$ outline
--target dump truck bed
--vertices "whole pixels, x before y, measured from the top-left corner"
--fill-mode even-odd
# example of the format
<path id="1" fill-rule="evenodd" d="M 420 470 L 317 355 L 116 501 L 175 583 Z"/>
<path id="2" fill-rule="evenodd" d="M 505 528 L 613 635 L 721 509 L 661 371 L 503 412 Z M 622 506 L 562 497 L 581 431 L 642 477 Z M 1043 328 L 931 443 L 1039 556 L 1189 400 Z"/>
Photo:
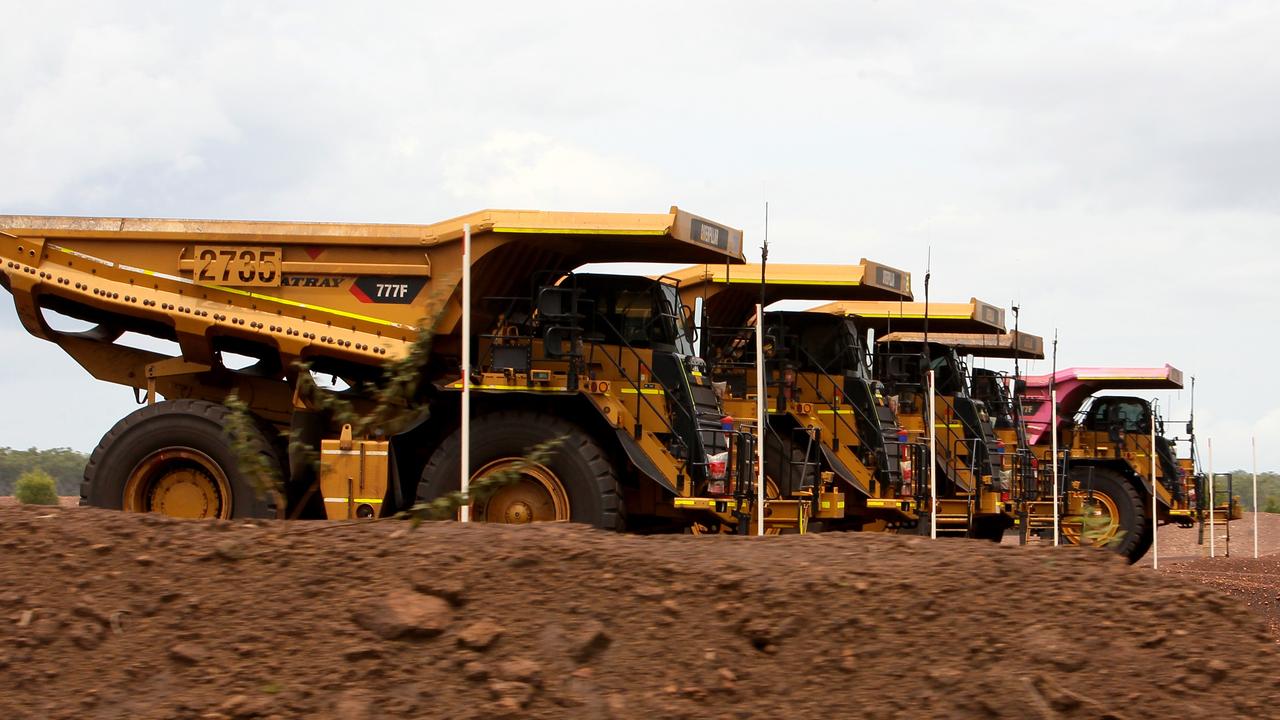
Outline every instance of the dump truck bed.
<path id="1" fill-rule="evenodd" d="M 592 262 L 663 260 L 674 262 L 742 263 L 742 232 L 672 207 L 668 213 L 638 214 L 486 210 L 428 225 L 404 225 L 20 216 L 0 216 L 0 283 L 13 294 L 20 318 L 30 333 L 58 343 L 97 377 L 140 387 L 156 362 L 175 359 L 111 345 L 123 333 L 131 331 L 178 341 L 182 361 L 216 368 L 223 347 L 278 355 L 278 366 L 289 367 L 294 360 L 319 357 L 361 365 L 377 365 L 404 352 L 424 325 L 434 330 L 439 340 L 455 332 L 459 320 L 463 225 L 471 225 L 473 293 L 480 328 L 493 312 L 483 298 L 530 294 L 533 267 L 552 274 Z M 44 319 L 46 309 L 95 323 L 99 327 L 87 333 L 57 333 Z"/>
<path id="2" fill-rule="evenodd" d="M 996 334 L 962 333 L 931 333 L 927 336 L 929 341 L 953 348 L 958 354 L 986 358 L 1015 358 L 1033 360 L 1044 360 L 1044 345 L 1042 337 L 1020 332 Z M 879 342 L 923 342 L 926 336 L 921 332 L 893 332 L 879 338 Z"/>
<path id="3" fill-rule="evenodd" d="M 575 213 L 487 210 L 428 225 L 401 225 L 21 216 L 0 216 L 0 257 L 18 303 L 33 310 L 38 298 L 59 299 L 66 310 L 79 303 L 99 311 L 167 323 L 177 315 L 187 316 L 186 325 L 216 326 L 230 322 L 231 309 L 263 315 L 228 328 L 272 335 L 273 341 L 301 347 L 311 334 L 328 335 L 315 324 L 343 333 L 366 333 L 390 342 L 410 340 L 423 317 L 440 317 L 439 332 L 449 333 L 456 318 L 443 311 L 460 282 L 462 228 L 470 223 L 473 236 L 473 279 L 476 298 L 527 293 L 530 267 L 570 269 L 587 262 L 643 260 L 658 256 L 675 261 L 741 262 L 742 233 L 674 208 L 663 214 Z M 342 349 L 359 356 L 354 340 L 339 336 Z"/>
<path id="4" fill-rule="evenodd" d="M 929 303 L 927 307 L 923 302 L 834 302 L 811 309 L 810 312 L 823 312 L 839 314 L 856 318 L 859 328 L 863 330 L 872 329 L 878 337 L 891 332 L 904 331 L 916 332 L 925 329 L 926 315 L 931 340 L 934 332 L 958 332 L 1001 333 L 1005 332 L 1005 310 L 972 297 L 967 303 Z"/>
<path id="5" fill-rule="evenodd" d="M 765 265 L 763 280 L 759 263 L 728 267 L 724 265 L 694 265 L 665 275 L 678 281 L 683 302 L 692 306 L 699 297 L 704 301 L 708 324 L 713 327 L 737 326 L 743 323 L 763 296 L 765 305 L 781 300 L 911 300 L 910 273 L 865 258 L 855 265 L 829 265 L 772 263 Z"/>

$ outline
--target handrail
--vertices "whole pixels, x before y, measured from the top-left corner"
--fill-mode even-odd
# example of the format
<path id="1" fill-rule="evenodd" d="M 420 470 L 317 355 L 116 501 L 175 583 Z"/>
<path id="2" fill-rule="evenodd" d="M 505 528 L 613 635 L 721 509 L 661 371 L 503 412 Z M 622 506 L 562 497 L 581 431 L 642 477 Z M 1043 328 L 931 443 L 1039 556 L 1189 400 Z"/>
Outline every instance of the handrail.
<path id="1" fill-rule="evenodd" d="M 603 351 L 601 355 L 608 358 L 620 375 L 637 391 L 637 406 L 642 399 L 657 416 L 663 417 L 657 408 L 643 393 L 640 384 L 629 376 L 621 363 L 621 358 L 615 361 L 609 353 Z M 597 317 L 608 328 L 619 341 L 618 348 L 625 347 L 641 365 L 644 361 L 637 351 L 607 319 L 601 315 Z M 673 406 L 690 420 L 697 432 L 697 417 L 691 410 L 678 403 L 666 403 L 669 410 Z M 687 452 L 689 448 L 684 438 L 679 435 L 670 421 L 663 418 L 665 427 Z M 671 395 L 671 390 L 658 376 L 652 375 L 656 385 L 661 386 L 665 395 Z M 594 342 L 589 342 L 592 348 L 590 360 L 594 360 L 596 350 L 600 345 Z M 693 463 L 691 458 L 686 458 L 690 464 L 702 465 L 706 463 Z M 639 422 L 638 412 L 635 422 Z"/>
<path id="2" fill-rule="evenodd" d="M 820 364 L 806 351 L 802 348 L 797 348 L 804 358 L 808 360 L 816 367 L 822 368 L 822 377 L 831 380 L 832 387 L 839 397 L 869 424 L 876 425 L 877 419 L 868 416 L 848 395 L 834 380 L 832 375 L 827 368 Z M 838 407 L 835 403 L 825 397 L 815 383 L 809 381 L 820 401 L 833 407 Z M 798 372 L 797 376 L 806 374 Z M 852 429 L 857 432 L 856 425 Z"/>
<path id="3" fill-rule="evenodd" d="M 618 360 L 616 360 L 607 352 L 602 351 L 600 355 L 606 358 L 623 378 L 636 392 L 638 402 L 643 401 L 659 418 L 663 415 L 655 405 L 647 397 L 642 391 L 643 389 L 638 381 L 632 378 Z M 601 348 L 600 344 L 593 342 L 587 342 L 591 347 L 591 355 L 586 359 L 590 362 L 595 360 L 596 350 Z M 679 438 L 670 422 L 664 418 L 663 420 L 665 428 L 670 431 L 683 443 L 683 438 Z M 661 385 L 664 393 L 670 392 L 665 384 L 655 376 L 656 384 Z M 635 358 L 643 362 L 637 353 Z M 635 421 L 640 422 L 638 413 Z M 681 410 L 687 412 L 684 408 L 677 405 Z M 627 347 L 634 353 L 634 348 Z"/>

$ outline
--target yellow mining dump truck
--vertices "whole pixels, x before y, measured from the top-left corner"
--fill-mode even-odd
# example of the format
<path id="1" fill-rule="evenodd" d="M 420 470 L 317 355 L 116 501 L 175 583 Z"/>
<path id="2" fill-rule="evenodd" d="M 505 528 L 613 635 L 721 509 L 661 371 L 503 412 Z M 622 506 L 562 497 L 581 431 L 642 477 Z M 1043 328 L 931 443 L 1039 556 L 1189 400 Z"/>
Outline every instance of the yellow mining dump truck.
<path id="1" fill-rule="evenodd" d="M 923 304 L 907 302 L 909 284 L 902 282 L 902 301 L 837 301 L 812 310 L 767 313 L 769 336 L 775 339 L 776 386 L 770 387 L 771 402 L 790 411 L 770 419 L 778 424 L 778 430 L 798 439 L 809 439 L 816 448 L 821 469 L 832 474 L 847 497 L 844 516 L 824 519 L 823 529 L 910 530 L 918 527 L 921 493 L 927 498 L 923 420 L 914 416 L 901 417 L 879 379 L 873 375 L 868 340 L 893 328 L 922 326 Z M 959 304 L 933 304 L 930 309 L 931 322 L 953 330 L 998 330 L 1002 325 L 1002 312 L 988 304 L 973 300 Z"/>
<path id="2" fill-rule="evenodd" d="M 1028 502 L 1038 501 L 1051 494 L 1052 489 L 1038 471 L 1039 462 L 1030 444 L 1019 400 L 1025 390 L 1025 383 L 1019 376 L 977 366 L 975 361 L 991 359 L 1044 360 L 1044 345 L 1042 337 L 1019 331 L 995 335 L 968 333 L 930 333 L 927 341 L 949 348 L 960 358 L 969 358 L 969 393 L 984 424 L 989 423 L 997 440 L 997 454 L 1001 461 L 1002 484 L 1008 488 L 999 498 L 1004 505 L 1012 502 L 1019 518 L 1024 518 Z M 894 332 L 880 339 L 885 343 L 924 343 L 924 333 Z M 1021 522 L 1020 527 L 1025 535 L 1026 522 Z M 993 535 L 987 538 L 998 542 L 999 537 Z"/>
<path id="3" fill-rule="evenodd" d="M 1152 545 L 1155 523 L 1174 523 L 1191 528 L 1197 518 L 1199 477 L 1195 476 L 1190 458 L 1178 459 L 1177 441 L 1185 441 L 1194 449 L 1194 435 L 1180 439 L 1166 434 L 1166 423 L 1152 402 L 1140 397 L 1094 395 L 1103 390 L 1174 389 L 1183 387 L 1183 373 L 1169 365 L 1147 368 L 1070 368 L 1048 375 L 1026 378 L 1027 390 L 1022 400 L 1030 440 L 1043 468 L 1052 468 L 1052 390 L 1058 397 L 1059 473 L 1062 479 L 1061 536 L 1067 542 L 1108 547 L 1136 563 Z M 1053 502 L 1047 499 L 1031 504 L 1031 529 L 1051 536 Z M 1157 517 L 1152 517 L 1152 492 L 1156 492 Z M 1153 462 L 1157 483 L 1152 488 Z M 1151 435 L 1155 428 L 1154 453 Z"/>
<path id="4" fill-rule="evenodd" d="M 674 499 L 703 496 L 708 483 L 744 476 L 738 487 L 750 490 L 752 435 L 722 429 L 723 408 L 695 355 L 676 283 L 667 279 L 571 273 L 585 263 L 638 260 L 717 264 L 742 263 L 742 232 L 674 208 L 666 214 L 615 214 L 488 210 L 430 225 L 390 225 L 0 216 L 0 275 L 28 332 L 58 344 L 96 378 L 131 387 L 146 405 L 115 424 L 92 455 L 81 494 L 85 504 L 190 517 L 385 515 L 460 485 L 461 277 L 464 224 L 472 229 L 473 366 L 472 477 L 512 467 L 530 446 L 557 437 L 567 438 L 549 460 L 472 509 L 474 519 L 491 521 L 572 520 L 609 528 L 677 527 L 691 521 Z M 350 438 L 336 418 L 301 389 L 306 374 L 332 376 L 358 410 L 372 406 L 386 361 L 408 354 L 424 327 L 435 335 L 420 370 L 419 399 L 431 412 L 392 434 Z M 229 413 L 222 403 L 235 390 L 262 427 L 251 442 L 259 460 L 286 478 L 281 492 L 259 493 L 223 429 Z M 127 344 L 132 333 L 174 342 L 169 355 Z M 90 322 L 91 329 L 75 332 L 54 329 L 57 314 Z M 800 516 L 796 502 L 780 501 L 768 510 L 775 519 Z M 737 517 L 746 519 L 757 509 L 736 503 Z M 279 434 L 286 429 L 299 439 L 288 449 Z M 319 465 L 308 460 L 308 450 L 325 458 Z M 729 452 L 734 463 L 711 463 Z"/>
<path id="5" fill-rule="evenodd" d="M 883 391 L 902 428 L 902 447 L 908 452 L 913 481 L 911 510 L 914 517 L 903 519 L 904 527 L 923 529 L 929 525 L 928 511 L 935 512 L 939 532 L 987 538 L 1001 535 L 1008 520 L 1008 508 L 1001 500 L 1004 487 L 996 438 L 967 391 L 964 370 L 954 352 L 932 343 L 874 342 L 873 378 L 883 386 Z M 923 332 L 926 328 L 926 305 L 917 303 L 836 303 L 813 310 L 853 317 L 862 331 L 879 340 L 895 332 Z M 932 332 L 1004 333 L 1004 310 L 973 298 L 967 303 L 931 303 L 927 309 L 927 329 Z M 929 504 L 928 444 L 930 432 L 936 433 L 938 505 L 931 510 Z M 930 429 L 926 373 L 932 367 L 937 378 L 936 421 Z"/>
<path id="6" fill-rule="evenodd" d="M 834 315 L 795 311 L 766 311 L 764 335 L 768 423 L 765 443 L 769 493 L 810 501 L 810 514 L 826 529 L 864 524 L 867 497 L 900 492 L 896 421 L 870 383 L 862 340 L 851 321 Z M 910 276 L 902 271 L 863 259 L 858 265 L 837 266 L 769 264 L 762 284 L 760 266 L 694 266 L 671 274 L 679 280 L 685 304 L 699 309 L 701 354 L 724 397 L 725 407 L 734 421 L 756 422 L 758 389 L 757 385 L 754 306 L 764 294 L 764 305 L 783 300 L 911 300 Z"/>

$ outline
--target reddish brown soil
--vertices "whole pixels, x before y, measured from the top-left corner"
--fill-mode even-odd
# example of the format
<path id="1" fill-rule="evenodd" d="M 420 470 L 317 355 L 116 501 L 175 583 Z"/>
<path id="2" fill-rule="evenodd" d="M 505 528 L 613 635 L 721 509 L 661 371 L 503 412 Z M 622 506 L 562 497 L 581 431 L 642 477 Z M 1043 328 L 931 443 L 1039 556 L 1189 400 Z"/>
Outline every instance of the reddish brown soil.
<path id="1" fill-rule="evenodd" d="M 1250 557 L 1237 556 L 1161 562 L 1160 572 L 1168 574 L 1178 582 L 1199 582 L 1217 589 L 1238 600 L 1243 605 L 1262 618 L 1269 628 L 1273 641 L 1280 645 L 1280 555 L 1263 556 L 1256 560 L 1251 557 L 1252 549 L 1250 545 Z"/>
<path id="2" fill-rule="evenodd" d="M 1127 565 L 1104 552 L 1006 547 L 975 541 L 841 534 L 764 538 L 615 536 L 573 526 L 494 527 L 430 524 L 410 532 L 404 523 L 322 524 L 184 522 L 96 510 L 18 507 L 0 511 L 0 718 L 441 718 L 445 717 L 630 718 L 973 717 L 1006 718 L 1275 717 L 1279 714 L 1278 653 L 1260 619 L 1222 591 Z"/>
<path id="3" fill-rule="evenodd" d="M 78 496 L 61 496 L 58 498 L 60 507 L 75 507 L 79 505 L 80 499 Z M 19 504 L 16 498 L 12 496 L 0 496 L 0 507 L 15 506 Z"/>
<path id="4" fill-rule="evenodd" d="M 1160 527 L 1159 544 L 1161 564 L 1167 560 L 1207 557 L 1209 552 L 1209 540 L 1207 527 L 1204 536 L 1204 544 L 1199 544 L 1200 532 L 1198 527 L 1186 529 L 1171 524 Z M 1253 513 L 1244 513 L 1244 518 L 1230 522 L 1229 541 L 1227 527 L 1220 525 L 1216 527 L 1215 552 L 1219 557 L 1229 552 L 1231 556 L 1253 556 L 1254 522 Z M 1280 553 L 1280 513 L 1259 513 L 1257 518 L 1258 546 L 1260 555 Z M 1150 563 L 1149 557 L 1143 562 Z"/>

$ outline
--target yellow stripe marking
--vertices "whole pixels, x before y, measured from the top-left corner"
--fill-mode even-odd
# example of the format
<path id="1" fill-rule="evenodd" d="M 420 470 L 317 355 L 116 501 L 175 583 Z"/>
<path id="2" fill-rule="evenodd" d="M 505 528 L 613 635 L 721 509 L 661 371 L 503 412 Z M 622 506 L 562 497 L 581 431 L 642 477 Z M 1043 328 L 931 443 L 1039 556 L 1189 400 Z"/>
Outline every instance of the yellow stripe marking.
<path id="1" fill-rule="evenodd" d="M 712 499 L 704 498 L 675 498 L 673 502 L 675 507 L 704 507 L 713 508 L 717 501 Z"/>
<path id="2" fill-rule="evenodd" d="M 478 391 L 492 391 L 496 390 L 507 391 L 524 391 L 547 392 L 564 392 L 570 389 L 566 386 L 527 386 L 505 385 L 484 385 L 472 383 L 471 388 Z M 450 389 L 462 389 L 462 383 L 458 381 L 446 386 Z"/>
<path id="3" fill-rule="evenodd" d="M 208 284 L 192 283 L 197 286 L 226 292 L 251 298 L 271 301 L 301 309 L 312 310 L 334 314 L 343 317 L 369 322 L 380 325 L 405 329 L 413 329 L 412 326 L 402 324 L 373 317 L 350 312 L 324 306 L 315 305 L 233 288 Z"/>
<path id="4" fill-rule="evenodd" d="M 323 501 L 330 503 L 346 503 L 351 502 L 365 504 L 380 504 L 384 501 L 382 499 L 364 498 L 327 497 L 325 497 Z"/>
<path id="5" fill-rule="evenodd" d="M 618 235 L 623 236 L 632 235 L 655 236 L 663 236 L 668 234 L 668 230 L 614 229 L 570 228 L 529 228 L 507 227 L 494 227 L 492 232 L 536 234 L 602 235 Z"/>
<path id="6" fill-rule="evenodd" d="M 73 256 L 126 270 L 185 284 L 224 292 L 249 298 L 265 300 L 303 309 L 323 312 L 385 326 L 406 329 L 414 329 L 412 326 L 328 307 L 310 304 L 218 285 L 201 283 L 156 271 L 117 264 L 63 247 L 50 244 L 51 247 Z"/>
<path id="7" fill-rule="evenodd" d="M 848 312 L 847 314 L 865 318 L 906 319 L 923 319 L 926 317 L 923 313 L 917 314 L 911 314 L 855 312 Z M 972 314 L 940 314 L 930 313 L 927 317 L 930 319 L 955 319 L 962 320 L 973 319 Z"/>
<path id="8" fill-rule="evenodd" d="M 766 278 L 766 285 L 799 285 L 822 286 L 841 286 L 856 287 L 862 285 L 861 281 L 826 280 L 780 279 Z M 717 278 L 713 282 L 732 284 L 759 284 L 759 278 L 741 277 L 731 277 L 726 280 Z"/>

